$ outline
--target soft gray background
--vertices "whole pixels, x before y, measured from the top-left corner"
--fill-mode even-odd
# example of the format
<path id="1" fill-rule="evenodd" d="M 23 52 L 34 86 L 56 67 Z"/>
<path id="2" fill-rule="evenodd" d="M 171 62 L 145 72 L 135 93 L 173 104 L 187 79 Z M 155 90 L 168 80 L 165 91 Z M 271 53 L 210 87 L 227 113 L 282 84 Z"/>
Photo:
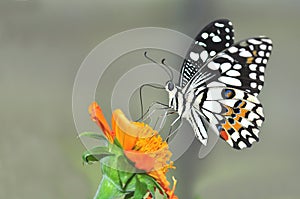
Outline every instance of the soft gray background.
<path id="1" fill-rule="evenodd" d="M 1 128 L 0 151 L 0 198 L 24 199 L 41 198 L 47 199 L 58 198 L 91 198 L 94 194 L 101 175 L 97 165 L 83 167 L 80 158 L 84 148 L 78 140 L 71 113 L 71 98 L 73 82 L 77 71 L 85 56 L 100 42 L 118 32 L 137 27 L 158 26 L 174 29 L 194 37 L 203 26 L 216 18 L 228 18 L 233 21 L 237 40 L 262 34 L 270 36 L 274 42 L 274 50 L 266 74 L 266 84 L 260 96 L 265 108 L 266 121 L 262 129 L 261 141 L 250 150 L 242 151 L 234 151 L 223 142 L 219 142 L 216 148 L 207 158 L 200 160 L 196 159 L 199 147 L 197 141 L 190 149 L 176 164 L 178 169 L 173 174 L 179 177 L 177 193 L 180 198 L 191 198 L 198 195 L 205 199 L 233 198 L 282 199 L 299 199 L 299 169 L 300 163 L 298 143 L 300 136 L 297 124 L 300 110 L 298 105 L 299 93 L 299 34 L 300 2 L 295 0 L 281 1 L 277 0 L 253 1 L 243 0 L 208 0 L 204 1 L 188 0 L 184 1 L 174 0 L 160 1 L 116 0 L 112 1 L 78 0 L 40 0 L 18 1 L 0 0 L 0 113 Z M 110 100 L 105 92 L 99 92 L 98 98 L 103 96 L 104 104 Z"/>

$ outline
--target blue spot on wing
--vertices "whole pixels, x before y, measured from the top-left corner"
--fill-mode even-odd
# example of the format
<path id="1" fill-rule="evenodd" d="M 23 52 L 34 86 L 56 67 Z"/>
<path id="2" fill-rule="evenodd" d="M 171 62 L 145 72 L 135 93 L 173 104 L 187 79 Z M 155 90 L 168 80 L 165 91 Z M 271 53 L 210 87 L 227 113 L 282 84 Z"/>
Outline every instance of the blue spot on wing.
<path id="1" fill-rule="evenodd" d="M 235 95 L 235 91 L 232 89 L 224 89 L 223 92 L 223 98 L 226 99 L 232 99 Z"/>

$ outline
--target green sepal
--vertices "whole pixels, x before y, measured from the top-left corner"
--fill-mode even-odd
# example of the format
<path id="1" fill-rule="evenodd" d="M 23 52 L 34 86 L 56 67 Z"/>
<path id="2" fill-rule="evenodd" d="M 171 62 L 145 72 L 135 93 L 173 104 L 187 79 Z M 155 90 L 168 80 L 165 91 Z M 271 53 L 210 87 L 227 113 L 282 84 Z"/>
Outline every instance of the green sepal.
<path id="1" fill-rule="evenodd" d="M 147 184 L 147 188 L 150 192 L 152 196 L 155 196 L 155 188 L 157 188 L 161 194 L 162 194 L 164 198 L 167 198 L 167 193 L 166 195 L 165 191 L 157 181 L 152 177 L 146 174 L 140 174 L 140 176 L 143 176 L 139 178 L 140 180 Z"/>
<path id="2" fill-rule="evenodd" d="M 136 199 L 140 199 L 144 197 L 147 193 L 148 192 L 147 185 L 145 182 L 140 181 L 138 176 L 136 176 L 136 187 L 133 198 Z"/>
<path id="3" fill-rule="evenodd" d="M 124 199 L 132 199 L 134 195 L 134 191 L 132 192 L 127 193 L 124 197 Z"/>
<path id="4" fill-rule="evenodd" d="M 96 147 L 91 149 L 84 152 L 82 156 L 83 162 L 87 164 L 91 164 L 95 162 L 97 162 L 103 158 L 107 156 L 111 156 L 115 155 L 115 154 L 109 151 L 108 147 L 104 147 L 100 146 L 102 147 Z"/>
<path id="5" fill-rule="evenodd" d="M 108 147 L 110 151 L 111 152 L 115 154 L 117 155 L 115 156 L 119 156 L 124 155 L 123 150 L 122 148 L 117 145 L 115 144 L 117 143 L 112 144 L 110 143 L 109 142 Z"/>
<path id="6" fill-rule="evenodd" d="M 120 181 L 125 192 L 126 191 L 134 191 L 136 182 L 135 175 L 136 177 L 136 170 L 127 160 L 125 156 L 119 156 L 117 161 L 118 161 L 117 169 L 118 169 Z"/>
<path id="7" fill-rule="evenodd" d="M 108 177 L 114 183 L 118 189 L 123 190 L 122 184 L 119 177 L 119 172 L 117 169 L 117 161 L 118 157 L 114 156 L 109 156 L 102 159 L 101 159 L 100 163 L 102 175 L 104 176 L 104 175 Z"/>
<path id="8" fill-rule="evenodd" d="M 108 175 L 103 175 L 102 179 L 100 183 L 97 191 L 95 197 L 94 195 L 94 199 L 111 199 L 122 198 L 122 197 L 124 194 L 124 192 L 118 188 L 114 182 L 108 177 L 106 176 Z"/>
<path id="9" fill-rule="evenodd" d="M 123 148 L 121 144 L 119 142 L 117 138 L 115 138 L 113 142 L 115 143 L 113 144 L 120 148 Z"/>
<path id="10" fill-rule="evenodd" d="M 107 138 L 103 135 L 99 134 L 101 133 L 91 132 L 84 132 L 80 133 L 78 137 L 80 138 L 83 137 L 88 137 L 99 140 L 106 140 L 107 142 Z"/>
<path id="11" fill-rule="evenodd" d="M 147 192 L 148 190 L 151 194 L 153 198 L 154 199 L 155 199 L 155 191 L 156 185 L 153 181 L 152 179 L 154 179 L 150 177 L 145 174 L 139 174 L 138 177 L 140 182 L 146 184 L 147 186 Z"/>
<path id="12" fill-rule="evenodd" d="M 125 193 L 129 199 L 132 194 L 131 193 L 135 191 L 136 177 L 135 179 L 136 173 L 132 172 L 132 168 L 126 160 L 127 159 L 123 156 L 110 156 L 103 158 L 100 162 L 102 174 L 103 178 L 101 182 L 105 182 L 99 185 L 98 190 L 94 199 L 103 198 L 112 198 L 117 197 L 120 193 L 124 197 Z M 110 192 L 113 194 L 106 193 L 105 194 L 105 190 L 107 190 L 106 192 Z M 115 191 L 112 190 L 115 189 Z"/>

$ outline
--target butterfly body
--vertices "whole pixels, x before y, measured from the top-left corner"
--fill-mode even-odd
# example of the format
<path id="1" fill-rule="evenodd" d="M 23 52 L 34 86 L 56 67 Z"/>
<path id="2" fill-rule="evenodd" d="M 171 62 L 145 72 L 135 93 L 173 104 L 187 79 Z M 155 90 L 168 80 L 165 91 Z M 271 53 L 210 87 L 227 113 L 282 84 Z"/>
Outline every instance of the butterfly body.
<path id="1" fill-rule="evenodd" d="M 179 117 L 186 118 L 189 112 L 189 110 L 191 107 L 191 103 L 193 100 L 194 96 L 193 96 L 190 94 L 186 95 L 180 87 L 174 85 L 174 87 L 169 85 L 170 84 L 172 85 L 173 83 L 172 82 L 168 82 L 166 85 L 166 89 L 169 95 L 169 107 L 176 111 L 178 113 Z"/>
<path id="2" fill-rule="evenodd" d="M 226 19 L 221 19 L 211 23 L 201 31 L 190 48 L 184 61 L 178 86 L 171 81 L 167 82 L 165 88 L 169 95 L 169 107 L 178 113 L 179 117 L 188 120 L 200 142 L 206 145 L 209 138 L 207 131 L 207 123 L 211 126 L 215 132 L 232 147 L 236 149 L 251 147 L 253 143 L 259 140 L 258 136 L 259 128 L 264 120 L 263 110 L 262 106 L 257 97 L 263 86 L 265 69 L 272 50 L 272 41 L 266 37 L 254 37 L 234 44 L 234 40 L 232 23 Z"/>
<path id="3" fill-rule="evenodd" d="M 200 133 L 202 128 L 204 128 L 203 120 L 201 118 L 204 116 L 198 111 L 196 111 L 195 106 L 197 106 L 197 104 L 201 106 L 203 99 L 202 100 L 203 95 L 197 95 L 196 92 L 200 89 L 195 89 L 191 91 L 186 92 L 188 91 L 185 89 L 183 89 L 178 86 L 169 86 L 169 84 L 173 84 L 172 82 L 168 82 L 166 85 L 166 89 L 169 94 L 169 107 L 176 111 L 178 113 L 179 117 L 180 118 L 184 118 L 190 122 L 196 133 L 197 138 L 203 143 L 206 144 L 207 140 L 207 134 L 202 134 Z M 203 86 L 203 90 L 205 89 Z M 201 93 L 204 94 L 204 92 Z"/>

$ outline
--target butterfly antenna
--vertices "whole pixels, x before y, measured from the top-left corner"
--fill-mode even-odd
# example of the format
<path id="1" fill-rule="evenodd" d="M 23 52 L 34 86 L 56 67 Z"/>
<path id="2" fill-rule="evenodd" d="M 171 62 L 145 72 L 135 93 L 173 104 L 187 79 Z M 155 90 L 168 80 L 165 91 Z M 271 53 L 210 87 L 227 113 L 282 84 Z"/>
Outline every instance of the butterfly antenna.
<path id="1" fill-rule="evenodd" d="M 161 64 L 157 62 L 153 59 L 147 55 L 147 51 L 144 52 L 144 57 L 154 63 L 161 67 L 168 75 L 172 80 L 173 78 L 173 74 L 169 68 L 167 67 L 169 70 L 169 71 L 163 66 L 167 66 L 163 64 Z"/>
<path id="2" fill-rule="evenodd" d="M 173 72 L 170 66 L 169 66 L 165 63 L 166 59 L 162 59 L 161 63 L 166 67 L 169 69 L 171 76 L 171 78 L 172 82 L 174 77 Z"/>

